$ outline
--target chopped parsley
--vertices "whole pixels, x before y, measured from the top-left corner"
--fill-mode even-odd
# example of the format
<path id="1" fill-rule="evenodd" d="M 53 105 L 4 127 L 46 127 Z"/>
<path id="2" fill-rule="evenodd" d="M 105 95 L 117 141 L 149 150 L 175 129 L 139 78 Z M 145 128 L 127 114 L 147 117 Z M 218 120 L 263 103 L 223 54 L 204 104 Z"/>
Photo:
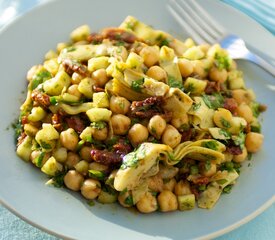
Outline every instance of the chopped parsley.
<path id="1" fill-rule="evenodd" d="M 234 184 L 229 184 L 231 185 L 227 185 L 223 190 L 223 193 L 229 194 L 231 192 L 233 185 Z"/>
<path id="2" fill-rule="evenodd" d="M 201 106 L 201 102 L 194 104 L 192 108 L 193 108 L 193 111 L 197 111 Z"/>
<path id="3" fill-rule="evenodd" d="M 42 167 L 42 163 L 45 155 L 47 153 L 43 152 L 38 156 L 38 157 L 34 159 L 34 162 L 36 166 L 41 168 Z"/>
<path id="4" fill-rule="evenodd" d="M 231 61 L 231 59 L 227 56 L 222 56 L 218 54 L 215 55 L 215 60 L 214 62 L 216 66 L 219 70 L 226 69 L 226 70 L 229 69 Z"/>
<path id="5" fill-rule="evenodd" d="M 178 88 L 183 91 L 184 89 L 182 82 L 183 81 L 179 81 L 177 80 L 172 76 L 168 76 L 168 83 L 167 83 L 170 87 L 177 88 Z"/>
<path id="6" fill-rule="evenodd" d="M 231 126 L 230 122 L 225 119 L 222 117 L 220 120 L 221 123 L 223 127 L 228 129 L 228 128 L 232 127 Z"/>
<path id="7" fill-rule="evenodd" d="M 203 93 L 202 98 L 204 102 L 207 106 L 208 108 L 216 110 L 217 109 L 223 107 L 224 101 L 224 97 L 219 93 L 215 93 L 211 95 L 208 95 L 204 94 Z"/>
<path id="8" fill-rule="evenodd" d="M 260 104 L 256 102 L 253 102 L 251 105 L 251 109 L 254 117 L 258 118 L 258 117 L 260 114 L 260 109 L 259 111 Z"/>
<path id="9" fill-rule="evenodd" d="M 66 174 L 65 170 L 64 172 L 60 172 L 55 175 L 52 179 L 52 182 L 53 186 L 59 188 L 64 186 L 64 178 Z"/>
<path id="10" fill-rule="evenodd" d="M 139 92 L 141 92 L 142 87 L 143 89 L 144 78 L 143 78 L 136 80 L 132 82 L 131 87 L 134 91 Z"/>
<path id="11" fill-rule="evenodd" d="M 226 139 L 230 139 L 231 138 L 231 134 L 227 131 L 224 129 L 219 129 L 219 134 L 224 136 Z"/>
<path id="12" fill-rule="evenodd" d="M 67 48 L 66 47 L 66 52 L 72 52 L 76 50 L 77 48 L 75 46 L 71 46 Z"/>
<path id="13" fill-rule="evenodd" d="M 97 122 L 93 122 L 91 123 L 91 127 L 92 127 L 99 130 L 105 128 L 107 124 L 105 124 L 107 123 L 103 121 L 99 121 Z"/>
<path id="14" fill-rule="evenodd" d="M 105 176 L 106 176 L 105 173 L 102 172 L 97 170 L 91 170 L 87 171 L 89 172 L 89 177 L 100 180 L 104 180 Z"/>
<path id="15" fill-rule="evenodd" d="M 204 167 L 207 172 L 208 171 L 211 169 L 211 163 L 208 159 L 206 162 L 205 160 Z"/>
<path id="16" fill-rule="evenodd" d="M 31 90 L 36 89 L 38 85 L 51 78 L 52 77 L 51 73 L 46 70 L 44 70 L 40 72 L 35 75 L 34 76 L 31 82 L 30 86 Z"/>
<path id="17" fill-rule="evenodd" d="M 129 195 L 129 196 L 126 197 L 124 201 L 125 204 L 129 206 L 130 206 L 134 205 L 133 201 L 133 197 Z"/>
<path id="18" fill-rule="evenodd" d="M 233 140 L 235 145 L 240 146 L 241 149 L 243 149 L 245 144 L 245 137 L 246 137 L 245 133 L 241 132 L 238 136 L 233 136 L 232 139 Z"/>
<path id="19" fill-rule="evenodd" d="M 191 175 L 195 175 L 199 173 L 199 169 L 197 165 L 192 165 L 190 168 L 190 173 Z"/>
<path id="20" fill-rule="evenodd" d="M 140 160 L 141 159 L 145 157 L 145 150 L 142 146 L 144 145 L 141 145 L 137 150 L 129 153 L 123 157 L 123 161 L 121 167 L 119 168 L 123 169 L 130 168 L 135 168 L 137 167 Z"/>
<path id="21" fill-rule="evenodd" d="M 52 149 L 52 148 L 51 144 L 48 143 L 42 140 L 40 142 L 40 146 L 45 149 L 48 150 Z"/>
<path id="22" fill-rule="evenodd" d="M 191 83 L 186 86 L 185 87 L 185 92 L 189 93 L 190 91 L 191 93 L 195 91 L 195 87 L 193 83 Z"/>
<path id="23" fill-rule="evenodd" d="M 215 141 L 206 141 L 201 144 L 202 147 L 214 150 L 218 150 L 218 143 Z"/>
<path id="24" fill-rule="evenodd" d="M 226 179 L 220 179 L 216 181 L 218 184 L 222 185 L 228 182 L 227 181 Z"/>

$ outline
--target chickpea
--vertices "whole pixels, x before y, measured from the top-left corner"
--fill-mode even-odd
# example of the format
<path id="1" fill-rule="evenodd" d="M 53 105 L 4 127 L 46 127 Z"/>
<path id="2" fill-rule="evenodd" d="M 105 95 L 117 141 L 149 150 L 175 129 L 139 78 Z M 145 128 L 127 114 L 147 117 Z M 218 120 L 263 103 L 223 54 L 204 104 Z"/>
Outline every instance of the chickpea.
<path id="1" fill-rule="evenodd" d="M 254 153 L 260 150 L 261 147 L 263 143 L 264 136 L 262 134 L 253 132 L 249 132 L 246 136 L 245 142 L 245 146 L 246 146 L 248 152 L 250 152 Z"/>
<path id="2" fill-rule="evenodd" d="M 89 169 L 91 170 L 95 170 L 103 172 L 106 172 L 108 170 L 108 166 L 95 162 L 93 162 L 89 164 Z"/>
<path id="3" fill-rule="evenodd" d="M 192 193 L 190 187 L 190 183 L 187 181 L 181 180 L 175 185 L 174 192 L 177 196 L 190 194 Z"/>
<path id="4" fill-rule="evenodd" d="M 72 84 L 79 84 L 83 78 L 83 76 L 75 72 L 72 74 L 71 80 Z"/>
<path id="5" fill-rule="evenodd" d="M 86 179 L 81 187 L 81 194 L 87 199 L 92 200 L 94 199 L 100 194 L 101 190 L 101 185 L 99 181 L 94 179 Z"/>
<path id="6" fill-rule="evenodd" d="M 78 89 L 78 85 L 76 84 L 74 84 L 70 86 L 67 91 L 69 94 L 73 95 L 79 99 L 80 99 L 82 95 L 79 91 Z"/>
<path id="7" fill-rule="evenodd" d="M 68 154 L 67 153 L 67 149 L 63 147 L 61 147 L 59 148 L 54 150 L 53 153 L 54 158 L 59 162 L 63 163 L 66 162 Z"/>
<path id="8" fill-rule="evenodd" d="M 66 165 L 69 169 L 73 169 L 73 168 L 80 160 L 80 159 L 79 155 L 73 152 L 68 152 L 67 155 L 67 159 L 65 163 Z"/>
<path id="9" fill-rule="evenodd" d="M 131 103 L 125 98 L 123 97 L 116 96 L 112 96 L 110 100 L 110 110 L 114 113 L 121 114 L 125 114 L 129 111 Z"/>
<path id="10" fill-rule="evenodd" d="M 132 207 L 133 205 L 133 199 L 131 193 L 132 192 L 127 191 L 123 191 L 119 193 L 118 197 L 118 201 L 122 206 L 127 208 L 128 207 Z"/>
<path id="11" fill-rule="evenodd" d="M 164 179 L 163 190 L 168 190 L 172 192 L 174 192 L 175 185 L 177 184 L 176 179 L 174 178 L 170 179 Z"/>
<path id="12" fill-rule="evenodd" d="M 232 90 L 232 94 L 233 98 L 237 101 L 238 104 L 244 103 L 249 104 L 251 102 L 252 98 L 251 94 L 247 91 L 243 89 L 235 89 L 237 90 Z"/>
<path id="13" fill-rule="evenodd" d="M 136 206 L 139 211 L 143 213 L 150 213 L 156 211 L 158 207 L 157 201 L 156 197 L 151 194 L 152 193 L 146 192 L 144 196 L 136 203 Z"/>
<path id="14" fill-rule="evenodd" d="M 83 146 L 80 150 L 79 154 L 80 154 L 81 159 L 86 160 L 84 161 L 91 162 L 92 160 L 91 155 L 91 151 L 93 148 L 89 146 Z"/>
<path id="15" fill-rule="evenodd" d="M 156 65 L 155 66 L 151 66 L 146 73 L 146 75 L 158 81 L 160 81 L 166 83 L 167 81 L 167 74 L 164 69 L 163 69 L 160 67 Z"/>
<path id="16" fill-rule="evenodd" d="M 207 71 L 206 71 L 208 63 L 206 60 L 208 59 L 204 59 L 202 60 L 195 60 L 191 61 L 193 66 L 193 73 L 196 75 L 200 76 L 201 78 L 205 78 L 207 75 Z"/>
<path id="17" fill-rule="evenodd" d="M 204 176 L 209 177 L 213 176 L 216 172 L 217 171 L 217 167 L 215 163 L 209 162 L 210 163 L 204 162 L 199 165 L 200 171 L 200 173 Z"/>
<path id="18" fill-rule="evenodd" d="M 74 166 L 75 170 L 78 170 L 76 171 L 84 175 L 85 176 L 87 175 L 89 167 L 89 163 L 87 161 L 83 160 L 80 161 Z"/>
<path id="19" fill-rule="evenodd" d="M 234 155 L 233 157 L 233 161 L 239 163 L 240 163 L 246 160 L 248 155 L 248 153 L 246 148 L 245 146 L 242 150 L 242 153 L 238 155 Z"/>
<path id="20" fill-rule="evenodd" d="M 184 131 L 188 129 L 189 127 L 189 122 L 188 115 L 186 114 L 182 115 L 180 117 L 172 118 L 171 123 L 174 127 L 180 131 Z"/>
<path id="21" fill-rule="evenodd" d="M 136 124 L 134 124 L 130 129 L 128 133 L 128 137 L 132 145 L 135 147 L 142 143 L 142 142 L 146 141 L 149 135 L 148 129 L 144 126 L 138 123 Z"/>
<path id="22" fill-rule="evenodd" d="M 148 125 L 148 129 L 151 135 L 153 135 L 156 139 L 160 139 L 166 127 L 166 122 L 161 116 L 157 115 L 154 115 L 150 120 Z"/>
<path id="23" fill-rule="evenodd" d="M 193 72 L 193 67 L 194 69 L 193 65 L 190 60 L 182 58 L 179 58 L 178 61 L 179 71 L 180 69 L 181 74 L 183 77 L 187 77 L 191 75 Z"/>
<path id="24" fill-rule="evenodd" d="M 239 116 L 244 118 L 248 123 L 251 123 L 252 122 L 254 118 L 253 113 L 251 109 L 246 103 L 244 103 L 240 104 L 237 108 L 237 112 Z"/>
<path id="25" fill-rule="evenodd" d="M 176 128 L 171 125 L 167 125 L 163 134 L 162 135 L 162 142 L 167 145 L 171 147 L 171 148 L 175 148 L 181 141 L 181 135 Z"/>
<path id="26" fill-rule="evenodd" d="M 215 67 L 212 67 L 209 72 L 209 76 L 211 80 L 221 83 L 223 83 L 227 80 L 228 74 L 226 70 L 227 69 L 219 69 Z"/>
<path id="27" fill-rule="evenodd" d="M 66 130 L 61 132 L 60 135 L 60 141 L 62 145 L 63 146 L 69 150 L 74 151 L 76 149 L 78 142 L 78 136 L 74 129 L 70 128 L 69 128 Z"/>
<path id="28" fill-rule="evenodd" d="M 163 189 L 163 179 L 158 175 L 154 175 L 156 176 L 153 176 L 149 178 L 148 179 L 148 188 L 153 191 L 156 192 L 161 192 Z"/>
<path id="29" fill-rule="evenodd" d="M 74 170 L 69 170 L 64 177 L 64 183 L 66 186 L 68 188 L 74 191 L 79 191 L 83 183 L 84 179 L 84 178 L 81 174 Z"/>
<path id="30" fill-rule="evenodd" d="M 157 198 L 160 209 L 160 211 L 164 212 L 173 211 L 177 210 L 178 206 L 177 198 L 175 194 L 173 192 L 166 190 L 164 190 L 159 194 Z"/>
<path id="31" fill-rule="evenodd" d="M 106 70 L 104 69 L 99 69 L 95 71 L 92 74 L 92 80 L 93 78 L 96 82 L 97 86 L 101 87 L 105 87 L 104 86 L 108 81 L 109 80 L 107 74 Z"/>
<path id="32" fill-rule="evenodd" d="M 116 114 L 111 117 L 111 122 L 114 134 L 117 135 L 123 135 L 127 134 L 128 131 L 130 127 L 131 123 L 131 119 L 128 117 L 124 115 L 120 114 Z"/>
<path id="33" fill-rule="evenodd" d="M 150 67 L 158 63 L 159 59 L 159 48 L 154 46 L 146 46 L 141 50 L 139 54 L 144 60 L 144 64 L 148 67 Z"/>
<path id="34" fill-rule="evenodd" d="M 99 128 L 94 128 L 93 131 L 92 137 L 96 140 L 102 141 L 107 139 L 108 135 L 108 131 L 107 127 L 103 127 L 105 128 L 97 129 Z"/>

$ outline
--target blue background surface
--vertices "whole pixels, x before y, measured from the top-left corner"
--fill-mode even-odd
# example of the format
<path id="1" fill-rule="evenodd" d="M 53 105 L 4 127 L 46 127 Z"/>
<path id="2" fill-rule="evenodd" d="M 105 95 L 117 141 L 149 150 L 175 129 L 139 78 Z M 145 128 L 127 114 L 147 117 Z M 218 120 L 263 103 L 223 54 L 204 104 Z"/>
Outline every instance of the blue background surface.
<path id="1" fill-rule="evenodd" d="M 260 215 L 248 223 L 229 233 L 215 239 L 217 240 L 271 240 L 275 239 L 275 203 Z M 33 239 L 42 240 L 56 240 L 57 238 L 41 231 L 25 222 L 20 219 L 2 206 L 0 204 L 0 240 L 29 240 Z M 257 21 L 269 30 L 269 31 L 275 35 L 275 0 L 221 0 L 224 2 L 240 10 Z M 43 0 L 30 0 L 26 1 L 12 0 L 0 0 L 0 28 L 19 14 L 23 14 L 37 4 L 39 4 Z"/>

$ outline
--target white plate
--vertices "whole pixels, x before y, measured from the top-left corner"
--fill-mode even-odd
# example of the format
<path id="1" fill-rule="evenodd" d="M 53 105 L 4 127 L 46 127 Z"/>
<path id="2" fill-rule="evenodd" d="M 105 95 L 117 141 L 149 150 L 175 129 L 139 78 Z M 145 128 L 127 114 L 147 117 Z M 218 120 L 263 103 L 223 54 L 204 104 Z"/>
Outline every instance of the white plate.
<path id="1" fill-rule="evenodd" d="M 44 185 L 47 178 L 37 169 L 19 159 L 16 155 L 12 130 L 9 126 L 17 116 L 19 107 L 24 97 L 21 93 L 26 88 L 25 74 L 32 65 L 42 62 L 44 54 L 50 49 L 55 47 L 58 42 L 66 41 L 71 30 L 80 25 L 86 23 L 95 31 L 108 26 L 116 26 L 128 15 L 132 15 L 153 26 L 184 37 L 186 36 L 166 10 L 166 0 L 141 0 L 137 1 L 121 0 L 112 1 L 106 0 L 95 1 L 87 0 L 62 0 L 51 2 L 35 9 L 12 23 L 1 32 L 0 37 L 1 55 L 0 59 L 1 73 L 0 106 L 1 111 L 0 138 L 1 165 L 0 170 L 0 201 L 16 214 L 30 223 L 48 232 L 62 237 L 84 239 L 135 239 L 185 239 L 209 237 L 214 237 L 233 229 L 246 222 L 269 206 L 274 200 L 275 164 L 273 151 L 274 145 L 274 129 L 275 109 L 273 105 L 275 98 L 275 79 L 256 66 L 247 62 L 239 62 L 239 67 L 244 71 L 244 75 L 247 85 L 255 89 L 259 101 L 269 105 L 268 111 L 264 115 L 263 131 L 265 138 L 263 150 L 255 156 L 251 162 L 252 167 L 244 167 L 238 182 L 231 194 L 223 196 L 213 210 L 207 210 L 197 209 L 192 211 L 145 215 L 133 213 L 116 205 L 97 205 L 91 208 L 81 197 L 64 189 L 51 188 Z M 217 1 L 205 0 L 200 3 L 230 31 L 242 36 L 250 46 L 263 56 L 270 59 L 275 56 L 274 37 L 253 21 L 231 8 L 224 5 Z"/>

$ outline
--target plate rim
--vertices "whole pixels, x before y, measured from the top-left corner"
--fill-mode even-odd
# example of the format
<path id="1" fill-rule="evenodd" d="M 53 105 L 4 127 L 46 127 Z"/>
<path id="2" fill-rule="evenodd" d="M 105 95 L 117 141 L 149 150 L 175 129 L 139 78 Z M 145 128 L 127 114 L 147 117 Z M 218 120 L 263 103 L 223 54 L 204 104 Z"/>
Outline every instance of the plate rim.
<path id="1" fill-rule="evenodd" d="M 242 219 L 228 226 L 221 229 L 200 237 L 195 238 L 199 240 L 216 238 L 229 232 L 234 230 L 247 223 L 256 217 L 263 212 L 273 204 L 275 203 L 275 192 L 274 195 L 256 210 L 248 215 Z M 8 203 L 3 200 L 0 193 L 0 204 L 11 212 L 18 217 L 29 224 L 47 233 L 57 237 L 61 237 L 63 239 L 75 239 L 70 237 L 49 229 L 42 225 L 38 224 L 26 217 Z M 32 12 L 36 11 L 39 9 L 44 7 L 45 5 L 52 4 L 60 0 L 49 0 L 47 1 L 43 1 L 39 4 L 33 7 L 22 14 L 17 15 L 14 19 L 10 21 L 0 29 L 0 35 L 4 34 L 6 30 L 27 16 Z M 265 28 L 255 20 L 237 9 L 221 1 L 217 1 L 216 4 L 219 5 L 223 5 L 223 7 L 231 9 L 231 11 L 235 11 L 235 13 L 241 15 L 246 18 L 253 22 L 253 24 L 257 24 L 261 29 L 261 30 L 266 32 L 266 34 L 273 36 L 272 33 Z"/>

